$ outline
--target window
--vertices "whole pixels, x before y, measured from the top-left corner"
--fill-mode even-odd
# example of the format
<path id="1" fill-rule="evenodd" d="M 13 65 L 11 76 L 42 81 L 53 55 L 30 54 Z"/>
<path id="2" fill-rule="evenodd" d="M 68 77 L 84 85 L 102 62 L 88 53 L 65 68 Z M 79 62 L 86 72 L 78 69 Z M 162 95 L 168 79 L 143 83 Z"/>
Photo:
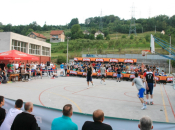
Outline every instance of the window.
<path id="1" fill-rule="evenodd" d="M 29 54 L 41 55 L 40 54 L 40 46 L 38 45 L 30 44 L 29 47 Z"/>
<path id="2" fill-rule="evenodd" d="M 11 50 L 16 50 L 26 53 L 26 48 L 27 44 L 26 46 L 27 43 L 22 42 L 14 40 L 12 40 L 12 43 Z"/>
<path id="3" fill-rule="evenodd" d="M 50 49 L 46 47 L 42 47 L 42 55 L 50 56 Z"/>

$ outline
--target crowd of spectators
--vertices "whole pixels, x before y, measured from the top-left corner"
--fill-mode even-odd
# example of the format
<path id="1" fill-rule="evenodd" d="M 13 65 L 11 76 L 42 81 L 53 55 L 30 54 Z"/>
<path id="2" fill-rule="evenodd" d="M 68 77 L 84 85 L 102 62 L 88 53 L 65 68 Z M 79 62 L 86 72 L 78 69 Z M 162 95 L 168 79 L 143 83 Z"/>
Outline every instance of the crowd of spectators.
<path id="1" fill-rule="evenodd" d="M 93 62 L 94 63 L 86 62 L 71 62 L 70 66 L 66 65 L 66 63 L 62 63 L 60 66 L 62 72 L 66 75 L 67 71 L 67 69 L 80 72 L 86 72 L 86 68 L 90 63 L 93 68 L 93 73 L 100 73 L 100 68 L 101 68 L 103 64 L 106 69 L 106 72 L 116 72 L 118 74 L 133 74 L 137 73 L 141 75 L 143 75 L 144 72 L 148 70 L 146 69 L 149 68 L 153 73 L 154 71 L 155 76 L 167 76 L 165 72 L 164 71 L 164 70 L 161 71 L 159 66 L 153 65 L 144 65 L 143 63 L 141 64 L 136 64 L 138 65 L 132 64 L 115 63 L 109 63 Z"/>
<path id="2" fill-rule="evenodd" d="M 34 115 L 30 114 L 33 110 L 33 103 L 29 102 L 26 102 L 24 106 L 24 110 L 26 111 L 22 111 L 21 109 L 23 105 L 23 100 L 21 99 L 16 100 L 14 108 L 12 108 L 6 113 L 5 109 L 2 108 L 2 107 L 5 103 L 4 97 L 2 96 L 0 96 L 0 130 L 40 130 L 40 128 L 38 125 Z M 71 120 L 71 118 L 73 115 L 73 108 L 71 104 L 66 104 L 63 108 L 63 113 L 62 117 L 55 118 L 52 122 L 51 126 L 51 130 L 78 130 L 78 125 Z M 98 109 L 93 112 L 93 120 L 95 121 L 86 121 L 83 125 L 81 129 L 84 130 L 112 130 L 112 127 L 108 124 L 103 123 L 104 119 L 105 121 L 104 113 L 103 111 Z M 140 119 L 140 121 L 137 127 L 141 130 L 149 130 L 153 129 L 153 127 L 152 120 L 147 116 L 145 116 Z"/>
<path id="3" fill-rule="evenodd" d="M 56 75 L 57 71 L 56 71 L 57 69 L 55 64 L 51 62 L 49 66 L 48 67 L 47 62 L 45 63 L 41 62 L 41 65 L 39 62 L 35 62 L 27 63 L 19 61 L 19 62 L 17 61 L 15 62 L 9 62 L 7 65 L 7 66 L 3 63 L 0 64 L 0 81 L 2 80 L 6 80 L 10 75 L 11 74 L 18 74 L 20 75 L 20 79 L 23 81 L 27 81 L 31 79 L 32 77 L 36 76 L 40 76 L 42 80 L 42 76 L 43 76 L 45 72 L 49 72 L 48 73 L 49 76 L 54 75 Z M 16 77 L 14 75 L 11 80 L 14 81 Z"/>

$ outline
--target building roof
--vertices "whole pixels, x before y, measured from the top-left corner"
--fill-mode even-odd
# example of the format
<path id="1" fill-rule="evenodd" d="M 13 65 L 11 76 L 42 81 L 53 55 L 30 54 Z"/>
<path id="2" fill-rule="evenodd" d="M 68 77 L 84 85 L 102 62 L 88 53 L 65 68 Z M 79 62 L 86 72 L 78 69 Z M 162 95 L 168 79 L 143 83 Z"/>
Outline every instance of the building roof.
<path id="1" fill-rule="evenodd" d="M 35 37 L 41 37 L 39 38 L 47 39 L 44 35 L 34 32 L 31 32 L 35 35 L 37 36 Z"/>
<path id="2" fill-rule="evenodd" d="M 61 30 L 52 30 L 50 34 L 51 35 L 59 35 L 63 33 L 65 31 Z"/>

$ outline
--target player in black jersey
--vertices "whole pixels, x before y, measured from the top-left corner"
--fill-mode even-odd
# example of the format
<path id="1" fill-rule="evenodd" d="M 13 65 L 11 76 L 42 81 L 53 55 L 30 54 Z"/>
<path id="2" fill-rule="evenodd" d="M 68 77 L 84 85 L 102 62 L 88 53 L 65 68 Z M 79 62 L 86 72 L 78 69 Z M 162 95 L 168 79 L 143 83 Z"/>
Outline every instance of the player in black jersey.
<path id="1" fill-rule="evenodd" d="M 156 87 L 156 79 L 154 77 L 154 73 L 152 72 L 151 71 L 148 67 L 147 69 L 147 72 L 144 73 L 144 79 L 147 81 L 148 87 L 150 89 L 146 90 L 147 106 L 148 104 L 149 106 L 149 98 L 148 94 L 150 93 L 151 97 L 150 104 L 153 105 L 153 83 L 154 79 L 155 81 L 154 87 Z"/>
<path id="2" fill-rule="evenodd" d="M 94 85 L 92 81 L 92 78 L 93 68 L 91 64 L 89 64 L 87 68 L 86 66 L 87 78 L 87 83 L 88 87 L 86 88 L 89 88 L 89 80 L 92 84 L 93 87 Z"/>

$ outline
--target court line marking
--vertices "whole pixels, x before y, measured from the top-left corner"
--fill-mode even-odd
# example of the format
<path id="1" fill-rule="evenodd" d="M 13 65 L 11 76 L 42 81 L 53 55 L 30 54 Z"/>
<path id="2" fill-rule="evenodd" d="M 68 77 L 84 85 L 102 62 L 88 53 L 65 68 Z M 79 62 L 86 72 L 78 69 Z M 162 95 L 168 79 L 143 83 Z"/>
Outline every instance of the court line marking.
<path id="1" fill-rule="evenodd" d="M 52 93 L 52 94 L 55 94 L 57 95 L 60 96 L 70 101 L 78 108 L 79 112 L 81 112 L 82 113 L 82 111 L 79 106 L 72 100 L 64 96 L 60 95 L 56 93 Z M 39 100 L 42 105 L 45 106 L 41 100 L 41 96 L 46 91 L 48 90 L 56 87 L 53 87 L 44 90 L 39 94 Z M 57 87 L 57 86 L 56 86 Z M 51 93 L 51 92 L 50 92 Z"/>
<path id="2" fill-rule="evenodd" d="M 170 106 L 174 117 L 175 119 L 175 114 L 172 106 L 168 95 L 164 86 L 163 84 L 163 86 L 164 90 L 168 99 Z"/>
<path id="3" fill-rule="evenodd" d="M 165 116 L 166 122 L 169 122 L 167 111 L 165 104 L 164 96 L 163 93 L 162 88 L 160 83 L 160 87 L 162 99 L 163 103 Z"/>

